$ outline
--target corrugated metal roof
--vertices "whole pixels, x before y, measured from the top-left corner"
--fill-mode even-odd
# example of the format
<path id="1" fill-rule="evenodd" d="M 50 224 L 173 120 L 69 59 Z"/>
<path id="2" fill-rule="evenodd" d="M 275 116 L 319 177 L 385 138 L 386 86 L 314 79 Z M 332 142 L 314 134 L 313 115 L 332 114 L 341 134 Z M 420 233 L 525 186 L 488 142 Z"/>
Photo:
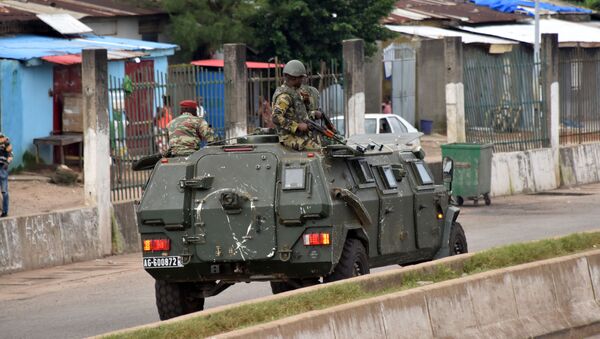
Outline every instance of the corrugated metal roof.
<path id="1" fill-rule="evenodd" d="M 35 15 L 29 12 L 24 11 L 10 7 L 3 5 L 5 4 L 0 4 L 0 20 L 5 21 L 27 21 L 36 19 Z"/>
<path id="2" fill-rule="evenodd" d="M 138 51 L 147 52 L 152 55 L 159 51 L 164 52 L 164 55 L 172 55 L 178 46 L 171 44 L 151 42 L 139 40 L 126 39 L 88 35 L 81 38 L 70 39 L 31 35 L 18 35 L 20 36 L 0 37 L 0 58 L 8 59 L 27 60 L 49 56 L 57 55 L 78 54 L 84 49 L 95 48 L 104 48 L 110 51 Z"/>
<path id="3" fill-rule="evenodd" d="M 74 34 L 91 33 L 94 31 L 91 28 L 74 18 L 68 14 L 64 13 L 58 14 L 38 14 L 37 17 L 58 32 L 64 35 Z"/>
<path id="4" fill-rule="evenodd" d="M 509 40 L 482 35 L 434 27 L 426 26 L 400 26 L 386 25 L 386 27 L 392 31 L 434 39 L 438 39 L 446 37 L 461 37 L 463 43 L 469 44 L 471 43 L 494 44 L 517 44 L 517 42 Z"/>
<path id="5" fill-rule="evenodd" d="M 405 0 L 398 1 L 395 5 L 398 10 L 394 11 L 389 17 L 383 21 L 387 24 L 402 24 L 408 22 L 428 20 L 434 20 L 457 21 L 470 24 L 497 22 L 515 22 L 524 18 L 520 15 L 497 12 L 489 8 L 466 2 L 449 1 L 441 0 Z"/>
<path id="6" fill-rule="evenodd" d="M 80 64 L 82 62 L 82 58 L 81 54 L 70 54 L 66 55 L 45 56 L 40 59 L 54 63 L 64 65 Z M 148 55 L 147 53 L 143 52 L 117 51 L 108 51 L 107 56 L 108 60 L 118 60 L 129 59 L 137 57 L 142 57 Z"/>
<path id="7" fill-rule="evenodd" d="M 74 17 L 78 19 L 89 16 L 94 17 L 129 16 L 145 15 L 166 14 L 165 11 L 159 8 L 150 9 L 140 8 L 112 0 L 29 0 L 26 2 L 15 0 L 2 0 L 2 5 L 15 9 L 35 14 L 69 13 Z"/>
<path id="8" fill-rule="evenodd" d="M 224 59 L 205 59 L 203 60 L 196 60 L 191 62 L 191 64 L 199 66 L 208 67 L 220 67 L 220 68 L 224 67 Z M 246 64 L 247 68 L 252 69 L 263 69 L 274 68 L 279 67 L 281 68 L 285 65 L 281 64 L 278 66 L 274 63 L 257 62 L 251 61 L 247 61 Z"/>
<path id="9" fill-rule="evenodd" d="M 600 29 L 583 24 L 555 19 L 540 19 L 540 33 L 554 33 L 558 34 L 558 40 L 561 47 L 574 46 L 578 45 L 585 46 L 596 46 L 600 44 Z M 525 23 L 502 25 L 489 25 L 473 27 L 469 26 L 459 26 L 461 30 L 503 38 L 534 44 L 534 21 Z"/>

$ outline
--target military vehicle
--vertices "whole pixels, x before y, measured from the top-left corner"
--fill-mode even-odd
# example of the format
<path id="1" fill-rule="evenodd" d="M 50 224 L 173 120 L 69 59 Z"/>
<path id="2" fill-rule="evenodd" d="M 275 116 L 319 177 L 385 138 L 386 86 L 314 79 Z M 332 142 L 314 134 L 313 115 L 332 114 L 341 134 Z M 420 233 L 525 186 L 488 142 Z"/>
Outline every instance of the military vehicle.
<path id="1" fill-rule="evenodd" d="M 467 244 L 463 229 L 457 221 L 459 209 L 449 203 L 447 184 L 451 184 L 452 160 L 444 162 L 445 184 L 436 184 L 421 151 L 413 149 L 410 141 L 419 135 L 378 135 L 353 136 L 346 143 L 327 146 L 322 152 L 297 152 L 279 145 L 277 135 L 251 135 L 238 139 L 236 144 L 206 147 L 185 158 L 163 158 L 154 167 L 137 210 L 137 214 L 143 249 L 143 267 L 155 280 L 156 303 L 161 320 L 201 310 L 206 297 L 214 296 L 237 282 L 270 281 L 273 292 L 277 293 L 323 282 L 333 281 L 369 273 L 370 268 L 393 264 L 408 265 L 467 252 Z"/>

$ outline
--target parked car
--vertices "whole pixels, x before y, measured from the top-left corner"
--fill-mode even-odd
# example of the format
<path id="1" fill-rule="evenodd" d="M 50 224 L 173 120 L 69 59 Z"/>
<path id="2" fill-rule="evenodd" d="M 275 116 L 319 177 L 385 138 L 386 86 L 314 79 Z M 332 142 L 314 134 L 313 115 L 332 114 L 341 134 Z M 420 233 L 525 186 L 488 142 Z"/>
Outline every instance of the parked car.
<path id="1" fill-rule="evenodd" d="M 394 114 L 372 113 L 367 113 L 365 116 L 365 122 L 364 124 L 365 134 L 378 134 L 391 133 L 396 134 L 417 133 L 421 133 L 406 120 L 399 116 Z M 333 124 L 335 125 L 337 129 L 343 131 L 344 127 L 344 116 L 336 116 L 331 119 Z M 412 142 L 415 145 L 420 145 L 420 140 L 418 138 Z"/>

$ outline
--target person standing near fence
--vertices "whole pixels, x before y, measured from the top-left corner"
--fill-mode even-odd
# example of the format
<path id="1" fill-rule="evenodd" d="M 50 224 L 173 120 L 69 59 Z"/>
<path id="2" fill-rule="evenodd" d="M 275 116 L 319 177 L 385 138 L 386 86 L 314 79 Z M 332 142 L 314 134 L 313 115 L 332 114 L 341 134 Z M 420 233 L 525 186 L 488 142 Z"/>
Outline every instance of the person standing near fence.
<path id="1" fill-rule="evenodd" d="M 200 142 L 205 141 L 210 143 L 214 141 L 214 134 L 212 130 L 204 119 L 198 116 L 198 104 L 192 100 L 185 100 L 180 102 L 180 109 L 181 115 L 171 121 L 167 127 L 169 138 L 169 149 L 172 156 L 187 156 L 197 151 L 200 147 Z"/>
<path id="2" fill-rule="evenodd" d="M 277 88 L 273 96 L 273 110 L 272 119 L 278 131 L 280 142 L 284 145 L 298 151 L 309 150 L 320 150 L 321 146 L 319 138 L 309 131 L 308 125 L 305 121 L 310 118 L 299 90 L 306 76 L 306 70 L 302 62 L 295 60 L 291 60 L 284 66 L 283 73 L 285 77 L 285 83 Z"/>
<path id="3" fill-rule="evenodd" d="M 9 205 L 8 182 L 8 165 L 13 161 L 12 146 L 8 138 L 0 131 L 0 185 L 2 196 L 2 212 L 0 217 L 4 217 L 8 216 Z"/>

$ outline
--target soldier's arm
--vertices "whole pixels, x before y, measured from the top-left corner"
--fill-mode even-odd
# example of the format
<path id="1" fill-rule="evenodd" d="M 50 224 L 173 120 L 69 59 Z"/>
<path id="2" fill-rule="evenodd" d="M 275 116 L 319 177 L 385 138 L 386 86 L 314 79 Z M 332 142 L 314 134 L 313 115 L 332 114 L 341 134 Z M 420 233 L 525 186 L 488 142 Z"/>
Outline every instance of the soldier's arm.
<path id="1" fill-rule="evenodd" d="M 286 94 L 282 94 L 277 97 L 273 106 L 272 119 L 273 123 L 281 129 L 293 134 L 295 133 L 299 123 L 291 119 L 286 115 L 292 102 L 292 98 Z"/>
<path id="2" fill-rule="evenodd" d="M 209 143 L 215 141 L 214 133 L 213 129 L 209 127 L 208 123 L 204 120 L 203 119 L 199 126 L 197 131 L 198 137 L 202 140 L 204 140 Z"/>

